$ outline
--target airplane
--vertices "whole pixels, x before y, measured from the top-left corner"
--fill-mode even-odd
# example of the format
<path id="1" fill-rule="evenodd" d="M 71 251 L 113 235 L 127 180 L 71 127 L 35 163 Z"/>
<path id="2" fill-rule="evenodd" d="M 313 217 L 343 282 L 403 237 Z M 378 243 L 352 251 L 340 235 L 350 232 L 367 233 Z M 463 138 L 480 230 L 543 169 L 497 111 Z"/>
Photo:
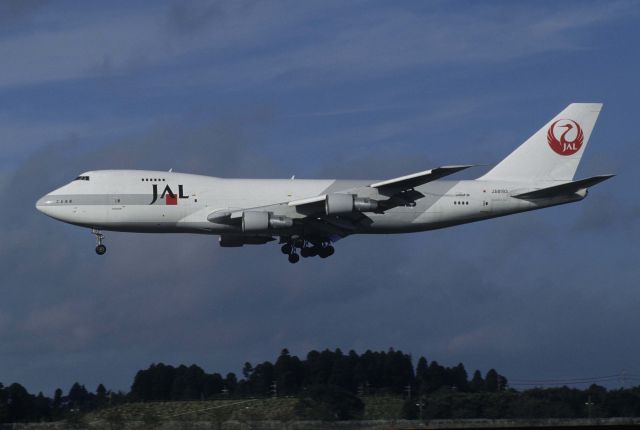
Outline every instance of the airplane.
<path id="1" fill-rule="evenodd" d="M 383 234 L 427 231 L 579 201 L 587 196 L 588 188 L 614 176 L 609 174 L 574 180 L 574 176 L 602 107 L 602 103 L 574 103 L 569 105 L 487 173 L 474 180 L 441 180 L 447 176 L 474 166 L 472 165 L 447 165 L 387 180 L 320 180 L 284 179 L 230 179 L 167 171 L 127 170 L 99 170 L 82 173 L 69 183 L 47 194 L 37 201 L 36 209 L 55 219 L 91 229 L 97 240 L 96 253 L 102 256 L 106 251 L 102 230 L 149 233 L 194 233 L 219 235 L 219 246 L 226 247 L 263 244 L 279 239 L 281 250 L 291 263 L 297 263 L 301 257 L 330 257 L 335 251 L 333 242 L 354 234 Z"/>

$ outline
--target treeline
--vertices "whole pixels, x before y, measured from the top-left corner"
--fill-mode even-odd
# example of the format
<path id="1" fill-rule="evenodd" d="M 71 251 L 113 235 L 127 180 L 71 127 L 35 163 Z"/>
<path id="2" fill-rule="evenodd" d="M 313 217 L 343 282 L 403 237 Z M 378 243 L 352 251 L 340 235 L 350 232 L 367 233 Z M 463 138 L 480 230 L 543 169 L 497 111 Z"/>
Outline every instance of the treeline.
<path id="1" fill-rule="evenodd" d="M 55 390 L 53 398 L 47 397 L 41 392 L 36 395 L 31 394 L 20 384 L 14 383 L 6 387 L 0 382 L 0 423 L 53 421 L 65 418 L 72 414 L 93 410 L 113 404 L 123 403 L 128 396 L 122 392 L 114 393 L 109 391 L 100 383 L 96 389 L 95 393 L 88 391 L 85 386 L 75 382 L 66 394 L 59 388 Z"/>
<path id="2" fill-rule="evenodd" d="M 566 387 L 544 388 L 536 388 L 523 391 L 509 390 L 490 393 L 460 393 L 441 391 L 405 401 L 403 411 L 403 417 L 409 419 L 460 419 L 483 418 L 493 419 L 506 418 L 535 418 L 539 419 L 550 418 L 589 418 L 640 417 L 640 387 L 610 390 L 594 384 L 585 389 L 579 389 Z"/>
<path id="3" fill-rule="evenodd" d="M 142 401 L 192 400 L 235 397 L 296 396 L 310 387 L 329 385 L 338 387 L 358 395 L 387 394 L 402 395 L 431 393 L 444 388 L 461 392 L 492 392 L 507 389 L 507 379 L 491 368 L 484 377 L 477 370 L 470 381 L 462 362 L 454 367 L 445 367 L 434 361 L 430 363 L 423 357 L 419 358 L 415 369 L 410 355 L 391 349 L 385 352 L 367 351 L 360 355 L 354 351 L 344 354 L 340 349 L 309 352 L 304 360 L 294 356 L 284 349 L 274 363 L 267 361 L 253 365 L 247 362 L 243 366 L 241 380 L 233 372 L 223 376 L 218 373 L 208 374 L 196 365 L 175 367 L 157 363 L 144 370 L 139 371 L 135 377 L 130 393 L 133 398 Z"/>
<path id="4" fill-rule="evenodd" d="M 34 395 L 18 384 L 0 385 L 0 423 L 45 421 L 69 419 L 94 410 L 127 402 L 202 400 L 283 396 L 296 397 L 295 415 L 301 419 L 351 419 L 363 417 L 365 396 L 388 396 L 405 399 L 401 415 L 388 418 L 428 419 L 465 418 L 568 418 L 587 417 L 640 416 L 640 388 L 610 390 L 594 385 L 585 390 L 564 387 L 518 391 L 509 387 L 508 380 L 493 369 L 483 374 L 476 370 L 470 378 L 463 364 L 447 367 L 420 357 L 415 366 L 410 355 L 392 349 L 380 352 L 368 351 L 361 354 L 351 351 L 345 354 L 340 350 L 311 351 L 302 359 L 290 354 L 285 348 L 274 362 L 266 361 L 257 364 L 245 363 L 239 377 L 234 373 L 208 373 L 196 365 L 176 367 L 159 363 L 136 373 L 129 393 L 108 391 L 101 383 L 93 393 L 77 382 L 65 393 L 58 388 L 51 399 L 40 393 Z"/>

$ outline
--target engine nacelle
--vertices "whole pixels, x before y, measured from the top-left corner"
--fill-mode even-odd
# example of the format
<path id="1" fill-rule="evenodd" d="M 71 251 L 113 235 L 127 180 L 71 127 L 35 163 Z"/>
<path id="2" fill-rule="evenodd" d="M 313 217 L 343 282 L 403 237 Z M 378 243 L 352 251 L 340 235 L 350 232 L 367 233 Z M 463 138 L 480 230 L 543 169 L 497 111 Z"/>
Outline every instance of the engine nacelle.
<path id="1" fill-rule="evenodd" d="M 293 221 L 291 218 L 284 216 L 280 216 L 270 215 L 269 220 L 269 226 L 274 229 L 289 228 L 293 226 Z"/>
<path id="2" fill-rule="evenodd" d="M 244 211 L 242 218 L 242 228 L 243 232 L 256 232 L 269 230 L 270 228 L 275 229 L 288 228 L 293 226 L 293 219 L 283 216 L 274 216 L 268 212 L 260 211 Z"/>
<path id="3" fill-rule="evenodd" d="M 372 212 L 378 210 L 378 201 L 368 198 L 357 198 L 357 196 L 354 200 L 354 206 L 355 210 L 362 212 Z"/>
<path id="4" fill-rule="evenodd" d="M 370 212 L 378 209 L 378 201 L 368 198 L 361 198 L 351 194 L 327 194 L 325 201 L 325 211 L 327 215 L 338 215 L 351 213 L 355 211 L 362 212 Z"/>

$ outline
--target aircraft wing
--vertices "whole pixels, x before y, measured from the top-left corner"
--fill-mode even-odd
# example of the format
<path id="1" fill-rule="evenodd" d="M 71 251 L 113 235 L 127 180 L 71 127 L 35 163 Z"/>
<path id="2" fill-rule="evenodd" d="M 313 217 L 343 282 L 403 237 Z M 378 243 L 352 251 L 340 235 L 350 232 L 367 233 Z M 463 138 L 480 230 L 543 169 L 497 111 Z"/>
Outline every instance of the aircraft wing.
<path id="1" fill-rule="evenodd" d="M 533 199 L 546 198 L 564 195 L 569 195 L 588 188 L 612 177 L 616 175 L 609 174 L 607 175 L 600 175 L 580 180 L 569 182 L 562 184 L 527 192 L 512 196 L 521 199 Z"/>
<path id="2" fill-rule="evenodd" d="M 428 170 L 400 177 L 379 182 L 369 185 L 371 188 L 375 188 L 381 191 L 387 190 L 400 191 L 413 189 L 413 188 L 426 183 L 434 181 L 441 178 L 468 168 L 474 165 L 452 165 L 450 166 L 443 166 Z"/>
<path id="3" fill-rule="evenodd" d="M 325 204 L 324 203 L 326 199 L 326 194 L 320 195 L 308 198 L 291 201 L 287 203 L 288 206 L 293 207 L 300 208 L 305 206 L 309 207 L 321 204 Z"/>
<path id="4" fill-rule="evenodd" d="M 322 216 L 326 194 L 297 203 L 301 206 L 289 209 L 307 215 L 301 218 L 295 218 L 295 225 L 305 231 L 306 236 L 320 240 L 328 240 L 335 242 L 353 233 L 356 228 L 357 217 L 367 218 L 360 214 L 356 214 L 352 217 L 345 216 L 340 218 Z M 207 220 L 213 223 L 239 226 L 242 224 L 243 212 L 247 211 L 256 212 L 266 212 L 287 215 L 287 211 L 282 207 L 297 206 L 297 204 L 280 204 L 270 206 L 250 208 L 228 208 L 215 210 L 207 215 Z M 233 234 L 228 234 L 224 246 L 234 246 Z M 265 236 L 256 236 L 263 240 Z M 277 235 L 276 231 L 271 235 Z"/>
<path id="5" fill-rule="evenodd" d="M 328 193 L 257 208 L 240 208 L 234 209 L 228 208 L 215 210 L 206 217 L 210 222 L 231 225 L 240 225 L 244 211 L 265 211 L 281 216 L 290 216 L 288 211 L 294 211 L 298 216 L 294 218 L 295 224 L 305 231 L 306 235 L 324 238 L 329 238 L 333 241 L 351 234 L 362 224 L 370 223 L 371 219 L 367 216 L 368 212 L 382 213 L 386 210 L 403 205 L 415 205 L 415 201 L 424 195 L 413 189 L 418 186 L 471 167 L 472 165 L 443 166 L 420 172 L 351 189 L 343 190 L 337 193 Z M 343 200 L 347 195 L 352 199 L 352 203 L 357 203 L 365 206 L 370 205 L 371 210 L 354 210 L 350 212 L 335 214 L 330 214 L 327 208 L 333 198 L 341 197 Z M 364 194 L 372 197 L 357 197 Z"/>

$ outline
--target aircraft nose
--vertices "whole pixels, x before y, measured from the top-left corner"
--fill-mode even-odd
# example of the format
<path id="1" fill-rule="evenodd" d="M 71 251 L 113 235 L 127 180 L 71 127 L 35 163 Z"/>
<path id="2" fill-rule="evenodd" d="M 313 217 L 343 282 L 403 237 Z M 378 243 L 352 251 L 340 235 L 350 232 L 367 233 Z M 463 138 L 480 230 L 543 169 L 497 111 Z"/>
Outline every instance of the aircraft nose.
<path id="1" fill-rule="evenodd" d="M 39 211 L 47 215 L 51 216 L 52 214 L 52 208 L 55 201 L 50 195 L 45 195 L 36 201 L 35 208 Z"/>

